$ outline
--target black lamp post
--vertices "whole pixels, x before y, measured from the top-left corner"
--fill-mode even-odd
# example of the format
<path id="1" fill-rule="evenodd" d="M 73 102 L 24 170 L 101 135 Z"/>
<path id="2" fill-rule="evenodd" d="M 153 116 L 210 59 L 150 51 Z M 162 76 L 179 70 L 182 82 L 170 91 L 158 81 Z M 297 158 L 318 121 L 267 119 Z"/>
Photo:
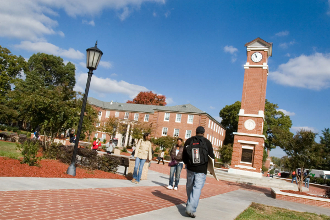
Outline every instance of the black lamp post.
<path id="1" fill-rule="evenodd" d="M 78 128 L 77 132 L 76 137 L 72 159 L 71 163 L 68 169 L 67 170 L 67 174 L 74 176 L 76 175 L 76 169 L 75 165 L 76 161 L 76 157 L 80 136 L 84 114 L 85 109 L 89 90 L 91 78 L 93 73 L 93 70 L 96 70 L 99 63 L 102 55 L 103 55 L 103 52 L 99 49 L 97 47 L 97 41 L 95 45 L 96 46 L 87 49 L 87 56 L 86 67 L 89 69 L 87 82 L 86 84 L 85 93 L 83 99 L 83 100 Z"/>

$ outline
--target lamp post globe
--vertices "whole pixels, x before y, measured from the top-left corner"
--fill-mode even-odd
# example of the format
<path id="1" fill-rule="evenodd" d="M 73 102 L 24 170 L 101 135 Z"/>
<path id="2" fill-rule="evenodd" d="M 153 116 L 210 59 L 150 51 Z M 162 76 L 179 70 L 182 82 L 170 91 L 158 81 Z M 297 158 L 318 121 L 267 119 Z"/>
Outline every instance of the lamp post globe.
<path id="1" fill-rule="evenodd" d="M 97 48 L 97 42 L 96 40 L 95 46 L 87 49 L 87 54 L 86 67 L 89 69 L 87 81 L 84 95 L 83 100 L 78 128 L 72 157 L 71 163 L 68 169 L 67 170 L 67 174 L 74 176 L 76 176 L 76 165 L 75 167 L 76 161 L 76 157 L 79 143 L 82 125 L 83 121 L 84 113 L 86 106 L 90 83 L 93 72 L 93 70 L 96 70 L 103 54 L 101 50 Z"/>

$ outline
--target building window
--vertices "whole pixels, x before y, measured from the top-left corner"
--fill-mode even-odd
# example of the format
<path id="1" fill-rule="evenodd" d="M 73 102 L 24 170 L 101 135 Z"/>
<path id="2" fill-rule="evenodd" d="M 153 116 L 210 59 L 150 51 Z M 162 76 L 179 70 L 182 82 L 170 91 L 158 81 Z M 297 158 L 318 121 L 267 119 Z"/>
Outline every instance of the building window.
<path id="1" fill-rule="evenodd" d="M 193 124 L 193 121 L 194 115 L 188 115 L 188 118 L 187 123 L 192 124 Z"/>
<path id="2" fill-rule="evenodd" d="M 125 114 L 124 119 L 128 119 L 129 115 L 129 112 L 125 112 Z"/>
<path id="3" fill-rule="evenodd" d="M 94 137 L 97 138 L 98 138 L 98 133 L 95 133 Z"/>
<path id="4" fill-rule="evenodd" d="M 106 111 L 106 118 L 109 118 L 110 116 L 110 111 Z"/>
<path id="5" fill-rule="evenodd" d="M 168 128 L 167 127 L 163 127 L 162 134 L 162 136 L 167 136 Z"/>
<path id="6" fill-rule="evenodd" d="M 193 131 L 189 130 L 186 130 L 185 138 L 187 139 L 191 137 L 191 132 Z"/>
<path id="7" fill-rule="evenodd" d="M 174 129 L 174 135 L 172 136 L 177 137 L 179 136 L 179 129 Z"/>
<path id="8" fill-rule="evenodd" d="M 115 117 L 119 117 L 119 112 L 115 112 Z"/>
<path id="9" fill-rule="evenodd" d="M 96 123 L 96 127 L 99 127 L 100 125 L 100 123 Z"/>
<path id="10" fill-rule="evenodd" d="M 139 113 L 135 113 L 134 116 L 134 120 L 137 121 L 138 121 L 139 115 Z"/>
<path id="11" fill-rule="evenodd" d="M 100 110 L 98 113 L 98 116 L 102 116 L 102 112 Z"/>
<path id="12" fill-rule="evenodd" d="M 179 114 L 176 114 L 176 118 L 175 122 L 181 122 L 181 116 L 183 115 Z"/>
<path id="13" fill-rule="evenodd" d="M 169 121 L 170 115 L 170 113 L 165 113 L 164 120 L 165 121 Z"/>
<path id="14" fill-rule="evenodd" d="M 210 128 L 211 120 L 209 118 L 208 128 Z"/>
<path id="15" fill-rule="evenodd" d="M 209 134 L 207 134 L 207 139 L 209 139 Z"/>
<path id="16" fill-rule="evenodd" d="M 102 134 L 102 141 L 106 139 L 106 134 Z"/>
<path id="17" fill-rule="evenodd" d="M 144 121 L 147 122 L 149 121 L 149 114 L 146 114 L 144 118 Z"/>

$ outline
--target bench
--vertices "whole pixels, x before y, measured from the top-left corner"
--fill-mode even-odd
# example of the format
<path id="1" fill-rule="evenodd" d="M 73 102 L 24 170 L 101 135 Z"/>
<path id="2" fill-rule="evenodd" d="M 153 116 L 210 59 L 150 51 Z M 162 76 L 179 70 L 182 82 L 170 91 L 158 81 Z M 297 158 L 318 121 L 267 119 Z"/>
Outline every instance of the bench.
<path id="1" fill-rule="evenodd" d="M 127 167 L 129 167 L 130 161 L 131 156 L 119 155 L 111 154 L 111 156 L 117 157 L 119 159 L 120 163 L 119 165 L 123 166 L 125 167 L 124 174 L 126 177 Z"/>

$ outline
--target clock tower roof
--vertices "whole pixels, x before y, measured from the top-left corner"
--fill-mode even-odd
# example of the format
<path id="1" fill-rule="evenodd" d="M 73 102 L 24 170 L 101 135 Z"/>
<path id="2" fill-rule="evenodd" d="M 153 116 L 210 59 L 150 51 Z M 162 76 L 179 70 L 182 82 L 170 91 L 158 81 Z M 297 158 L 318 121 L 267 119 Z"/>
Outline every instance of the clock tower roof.
<path id="1" fill-rule="evenodd" d="M 268 53 L 268 57 L 271 56 L 272 56 L 272 47 L 273 43 L 271 43 L 267 42 L 262 39 L 258 37 L 250 42 L 246 43 L 245 46 L 246 48 L 247 46 L 247 51 L 254 50 L 264 50 L 266 49 Z"/>

